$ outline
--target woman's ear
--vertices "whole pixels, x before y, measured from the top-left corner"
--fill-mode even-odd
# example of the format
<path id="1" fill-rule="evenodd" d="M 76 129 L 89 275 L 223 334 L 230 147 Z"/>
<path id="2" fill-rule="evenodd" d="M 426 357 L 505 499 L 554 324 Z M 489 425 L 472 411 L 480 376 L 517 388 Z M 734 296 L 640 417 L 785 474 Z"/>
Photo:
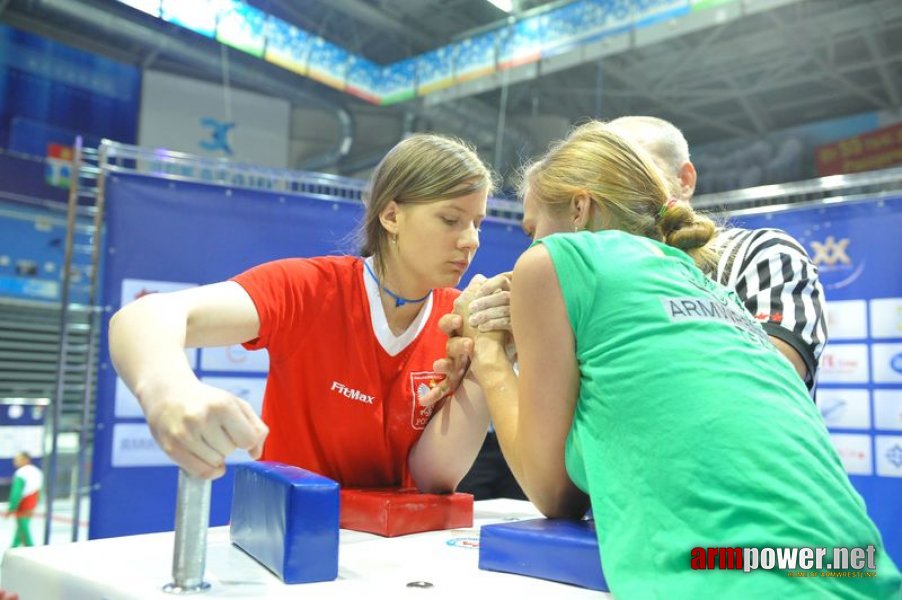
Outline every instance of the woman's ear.
<path id="1" fill-rule="evenodd" d="M 379 215 L 379 219 L 382 225 L 388 233 L 395 236 L 398 234 L 399 226 L 398 220 L 400 212 L 399 209 L 399 205 L 396 201 L 392 200 L 388 202 Z"/>
<path id="2" fill-rule="evenodd" d="M 582 190 L 573 195 L 571 199 L 571 217 L 573 224 L 573 232 L 580 231 L 587 229 L 591 221 L 592 211 L 594 203 L 589 195 L 586 191 Z"/>

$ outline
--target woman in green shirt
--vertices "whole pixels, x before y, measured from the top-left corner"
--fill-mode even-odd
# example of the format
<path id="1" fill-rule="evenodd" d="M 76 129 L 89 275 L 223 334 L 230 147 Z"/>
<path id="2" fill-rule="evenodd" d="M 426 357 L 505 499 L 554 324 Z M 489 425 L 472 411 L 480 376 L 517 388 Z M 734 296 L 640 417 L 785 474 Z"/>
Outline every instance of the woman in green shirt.
<path id="1" fill-rule="evenodd" d="M 819 414 L 797 374 L 733 294 L 704 276 L 701 270 L 714 255 L 709 243 L 716 227 L 686 204 L 669 199 L 664 183 L 646 155 L 598 122 L 577 129 L 528 171 L 525 180 L 525 226 L 539 241 L 516 262 L 511 293 L 511 321 L 519 358 L 519 379 L 505 351 L 505 333 L 463 332 L 476 340 L 472 369 L 486 393 L 500 445 L 518 481 L 534 504 L 548 517 L 579 517 L 592 502 L 604 572 L 615 598 L 898 598 L 902 578 L 883 548 L 880 535 L 850 483 Z M 751 570 L 692 569 L 709 562 L 698 549 L 728 549 L 713 555 L 740 556 L 748 568 L 756 556 L 764 566 L 773 548 L 822 548 L 827 559 L 798 576 L 806 566 Z M 874 558 L 861 570 L 829 570 L 834 547 L 857 547 Z M 458 310 L 466 311 L 468 294 L 457 301 Z"/>

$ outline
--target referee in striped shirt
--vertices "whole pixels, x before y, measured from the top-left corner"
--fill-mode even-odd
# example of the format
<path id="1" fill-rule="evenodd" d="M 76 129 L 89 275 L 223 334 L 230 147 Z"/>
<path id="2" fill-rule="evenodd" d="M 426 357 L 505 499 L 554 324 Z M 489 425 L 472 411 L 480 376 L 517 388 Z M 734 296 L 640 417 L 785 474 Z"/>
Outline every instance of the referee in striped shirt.
<path id="1" fill-rule="evenodd" d="M 789 359 L 813 396 L 821 356 L 827 337 L 824 291 L 818 277 L 817 269 L 800 243 L 787 233 L 777 229 L 757 229 L 725 228 L 718 231 L 716 241 L 720 256 L 716 270 L 708 276 L 735 291 L 750 312 L 760 322 L 778 350 Z M 625 116 L 608 123 L 616 132 L 646 149 L 671 183 L 673 195 L 688 202 L 694 194 L 697 174 L 689 156 L 688 144 L 681 131 L 668 121 L 649 116 Z"/>

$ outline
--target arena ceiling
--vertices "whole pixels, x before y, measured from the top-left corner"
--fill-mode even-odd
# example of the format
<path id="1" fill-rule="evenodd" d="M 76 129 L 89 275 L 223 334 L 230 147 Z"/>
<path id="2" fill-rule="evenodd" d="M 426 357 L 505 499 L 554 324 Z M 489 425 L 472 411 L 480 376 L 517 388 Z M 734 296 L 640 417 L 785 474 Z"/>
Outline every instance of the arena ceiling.
<path id="1" fill-rule="evenodd" d="M 902 3 L 898 0 L 756 0 L 776 5 L 725 23 L 654 43 L 635 46 L 619 53 L 466 98 L 467 108 L 491 116 L 503 111 L 511 126 L 527 130 L 530 117 L 554 115 L 574 122 L 591 116 L 606 118 L 627 114 L 653 114 L 673 121 L 684 130 L 692 144 L 759 136 L 788 126 L 864 112 L 902 110 Z M 483 0 L 248 0 L 252 4 L 376 62 L 389 63 L 442 46 L 506 18 L 506 14 Z M 122 61 L 217 81 L 224 77 L 218 44 L 109 0 L 0 0 L 0 18 L 8 24 Z M 231 84 L 285 96 L 289 89 L 296 102 L 308 97 L 354 105 L 355 99 L 237 52 L 231 52 L 231 68 L 246 65 L 245 73 L 231 73 Z M 210 55 L 210 60 L 187 63 L 170 52 L 178 44 L 187 44 Z M 81 6 L 94 15 L 102 11 L 118 18 L 119 27 L 96 17 L 73 19 L 72 6 Z M 136 36 L 121 26 L 122 18 L 155 31 L 156 37 Z M 540 10 L 550 2 L 520 0 L 520 10 Z M 404 111 L 403 104 L 383 110 Z"/>

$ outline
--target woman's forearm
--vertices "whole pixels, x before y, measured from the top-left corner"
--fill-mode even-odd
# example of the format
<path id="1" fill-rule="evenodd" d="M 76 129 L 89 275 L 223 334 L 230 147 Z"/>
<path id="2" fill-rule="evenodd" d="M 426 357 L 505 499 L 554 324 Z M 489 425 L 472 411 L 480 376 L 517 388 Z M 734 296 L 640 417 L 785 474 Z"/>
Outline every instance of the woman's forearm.
<path id="1" fill-rule="evenodd" d="M 443 493 L 453 491 L 472 466 L 484 439 L 488 426 L 488 411 L 482 391 L 473 377 L 466 377 L 454 395 L 442 402 L 420 438 L 412 449 L 409 458 L 409 466 L 412 478 L 420 491 L 428 493 Z"/>
<path id="2" fill-rule="evenodd" d="M 497 343 L 484 343 L 480 340 L 476 347 L 477 356 L 473 366 L 483 390 L 497 438 L 504 457 L 513 474 L 525 491 L 525 476 L 520 455 L 518 451 L 519 437 L 519 418 L 518 385 L 517 377 L 502 345 Z"/>
<path id="3" fill-rule="evenodd" d="M 546 517 L 579 518 L 584 514 L 588 504 L 586 496 L 578 491 L 566 475 L 553 466 L 559 460 L 546 449 L 542 439 L 528 439 L 523 427 L 523 417 L 529 415 L 521 415 L 519 381 L 503 345 L 494 341 L 477 341 L 473 367 L 484 392 L 501 450 L 513 474 L 529 499 Z"/>
<path id="4" fill-rule="evenodd" d="M 185 354 L 185 346 L 202 347 L 233 344 L 252 339 L 260 328 L 255 306 L 247 294 L 235 282 L 225 282 L 172 293 L 146 296 L 124 307 L 111 319 L 109 336 L 111 357 L 118 373 L 137 397 L 155 440 L 167 455 L 194 476 L 217 477 L 225 472 L 225 457 L 236 448 L 246 449 L 256 459 L 260 454 L 268 429 L 246 402 L 227 391 L 202 383 L 193 372 Z"/>

